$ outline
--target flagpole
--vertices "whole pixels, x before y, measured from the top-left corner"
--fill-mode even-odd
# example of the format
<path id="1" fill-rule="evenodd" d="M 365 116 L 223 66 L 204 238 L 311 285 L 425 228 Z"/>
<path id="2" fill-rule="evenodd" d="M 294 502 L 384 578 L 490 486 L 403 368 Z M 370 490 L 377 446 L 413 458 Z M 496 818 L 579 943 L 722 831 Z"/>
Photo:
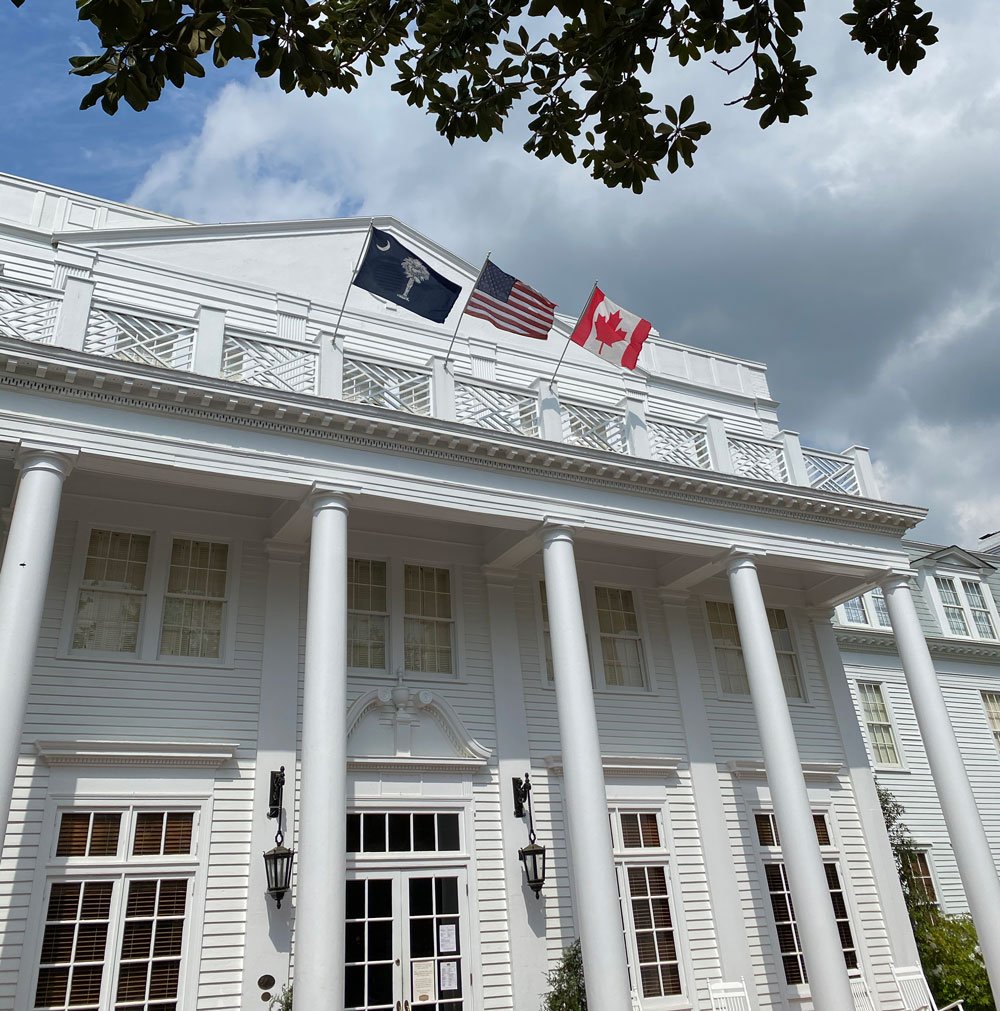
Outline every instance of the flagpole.
<path id="1" fill-rule="evenodd" d="M 485 259 L 481 267 L 474 284 L 470 290 L 462 311 L 459 315 L 457 323 L 448 348 L 444 362 L 444 367 L 447 367 L 454 344 L 457 338 L 462 318 L 474 292 L 482 276 L 486 266 L 489 261 L 492 251 L 488 251 Z"/>
<path id="2" fill-rule="evenodd" d="M 336 339 L 349 296 L 352 287 L 358 271 L 370 244 L 372 236 L 374 217 L 369 218 L 369 226 L 358 258 L 354 265 L 349 283 L 346 288 L 344 297 L 331 339 Z"/>
<path id="3" fill-rule="evenodd" d="M 572 340 L 568 338 L 558 361 L 555 369 L 549 382 L 549 387 L 551 388 L 570 344 Z M 598 281 L 595 279 L 591 292 L 587 299 L 583 308 L 577 319 L 577 324 L 590 304 L 597 287 Z"/>

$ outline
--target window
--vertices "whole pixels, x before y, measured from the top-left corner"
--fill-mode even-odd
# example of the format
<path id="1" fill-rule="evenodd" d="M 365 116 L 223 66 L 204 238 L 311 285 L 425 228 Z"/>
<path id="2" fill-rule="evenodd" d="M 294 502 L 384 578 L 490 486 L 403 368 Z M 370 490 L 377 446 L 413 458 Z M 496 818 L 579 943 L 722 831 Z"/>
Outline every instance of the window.
<path id="1" fill-rule="evenodd" d="M 227 586 L 229 548 L 227 544 L 196 540 L 174 538 L 172 546 L 160 644 L 160 655 L 219 659 L 221 655 L 221 638 Z"/>
<path id="2" fill-rule="evenodd" d="M 978 580 L 936 576 L 934 580 L 948 629 L 953 635 L 970 638 L 997 639 L 991 599 L 987 597 L 990 592 Z"/>
<path id="3" fill-rule="evenodd" d="M 348 666 L 352 668 L 383 671 L 387 669 L 386 649 L 388 617 L 387 571 L 386 562 L 352 558 L 348 560 Z"/>
<path id="4" fill-rule="evenodd" d="M 916 899 L 922 903 L 932 905 L 938 905 L 937 894 L 927 854 L 926 852 L 913 850 L 906 855 L 904 869 L 908 875 L 910 884 Z"/>
<path id="5" fill-rule="evenodd" d="M 871 750 L 876 765 L 898 767 L 902 766 L 888 707 L 881 684 L 869 682 L 858 682 L 858 692 Z"/>
<path id="6" fill-rule="evenodd" d="M 749 686 L 734 606 L 727 602 L 707 601 L 709 622 L 723 694 L 749 695 Z M 766 612 L 786 697 L 800 699 L 804 697 L 798 662 L 785 610 L 767 607 Z"/>
<path id="7" fill-rule="evenodd" d="M 847 601 L 843 606 L 845 620 L 849 623 L 885 628 L 891 628 L 891 623 L 882 587 L 878 587 L 869 592 Z"/>
<path id="8" fill-rule="evenodd" d="M 999 750 L 1000 748 L 1000 692 L 983 692 L 982 696 L 988 722 L 993 733 L 994 738 Z"/>
<path id="9" fill-rule="evenodd" d="M 131 808 L 123 810 L 64 810 L 58 816 L 57 836 L 45 903 L 41 946 L 30 1007 L 47 1011 L 178 1011 L 181 968 L 194 867 L 192 858 L 195 812 Z"/>
<path id="10" fill-rule="evenodd" d="M 611 826 L 628 962 L 632 986 L 642 1001 L 681 995 L 683 991 L 673 912 L 671 907 L 668 867 L 658 812 L 612 809 Z"/>
<path id="11" fill-rule="evenodd" d="M 453 640 L 453 620 L 451 586 L 451 574 L 448 569 L 419 565 L 405 565 L 404 570 L 404 661 L 406 670 L 421 673 L 450 674 L 454 673 Z"/>
<path id="12" fill-rule="evenodd" d="M 541 581 L 539 585 L 543 644 L 546 678 L 549 683 L 554 682 L 554 669 L 549 619 L 545 582 Z"/>
<path id="13" fill-rule="evenodd" d="M 780 859 L 780 841 L 776 822 L 773 812 L 755 812 L 754 819 L 758 842 L 764 854 L 764 872 L 786 983 L 790 985 L 806 984 L 808 980 L 802 947 L 797 925 L 793 901 L 784 863 Z M 824 860 L 827 882 L 846 964 L 849 970 L 858 968 L 858 958 L 839 869 L 836 860 Z M 813 818 L 819 844 L 823 849 L 829 849 L 832 842 L 826 813 L 815 812 Z"/>
<path id="14" fill-rule="evenodd" d="M 109 653 L 135 654 L 138 650 L 140 628 L 145 598 L 151 536 L 95 528 L 91 530 L 78 598 L 71 648 Z"/>
<path id="15" fill-rule="evenodd" d="M 642 688 L 646 685 L 642 645 L 632 590 L 597 586 L 595 590 L 597 613 L 605 684 L 609 687 Z"/>
<path id="16" fill-rule="evenodd" d="M 458 813 L 368 812 L 347 814 L 347 853 L 379 853 L 460 852 L 460 821 Z"/>

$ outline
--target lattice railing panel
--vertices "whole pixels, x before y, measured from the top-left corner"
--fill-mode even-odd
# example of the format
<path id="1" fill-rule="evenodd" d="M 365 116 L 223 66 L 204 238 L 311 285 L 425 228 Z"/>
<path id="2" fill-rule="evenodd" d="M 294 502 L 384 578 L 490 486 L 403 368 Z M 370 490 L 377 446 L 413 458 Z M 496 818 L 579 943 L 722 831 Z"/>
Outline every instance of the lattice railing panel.
<path id="1" fill-rule="evenodd" d="M 780 445 L 735 438 L 729 438 L 728 443 L 735 471 L 738 475 L 769 481 L 787 483 L 788 479 L 783 450 Z"/>
<path id="2" fill-rule="evenodd" d="M 648 428 L 651 452 L 654 458 L 664 462 L 705 469 L 710 469 L 711 464 L 706 435 L 700 430 L 661 422 L 649 421 Z"/>
<path id="3" fill-rule="evenodd" d="M 572 404 L 562 403 L 562 410 L 564 443 L 594 449 L 619 453 L 627 453 L 628 449 L 622 414 Z"/>
<path id="4" fill-rule="evenodd" d="M 535 437 L 539 436 L 538 413 L 538 397 L 532 394 L 525 395 L 497 388 L 461 383 L 456 383 L 455 394 L 457 420 L 468 424 L 499 431 Z"/>
<path id="5" fill-rule="evenodd" d="M 852 459 L 831 454 L 822 454 L 804 450 L 803 455 L 810 484 L 813 488 L 857 496 L 861 494 L 855 465 Z"/>
<path id="6" fill-rule="evenodd" d="M 127 314 L 105 308 L 94 307 L 91 311 L 84 343 L 84 351 L 100 355 L 172 369 L 189 370 L 192 364 L 195 330 L 195 323 L 187 321 L 171 321 Z"/>
<path id="7" fill-rule="evenodd" d="M 257 386 L 299 393 L 311 394 L 316 392 L 318 356 L 314 350 L 290 347 L 226 333 L 223 348 L 223 378 Z"/>
<path id="8" fill-rule="evenodd" d="M 430 415 L 431 395 L 430 378 L 429 374 L 368 362 L 345 359 L 343 377 L 343 400 L 366 404 L 423 415 Z"/>
<path id="9" fill-rule="evenodd" d="M 56 297 L 13 288 L 0 287 L 0 336 L 29 340 L 40 343 L 52 343 L 54 339 L 55 327 L 60 305 L 60 299 Z"/>

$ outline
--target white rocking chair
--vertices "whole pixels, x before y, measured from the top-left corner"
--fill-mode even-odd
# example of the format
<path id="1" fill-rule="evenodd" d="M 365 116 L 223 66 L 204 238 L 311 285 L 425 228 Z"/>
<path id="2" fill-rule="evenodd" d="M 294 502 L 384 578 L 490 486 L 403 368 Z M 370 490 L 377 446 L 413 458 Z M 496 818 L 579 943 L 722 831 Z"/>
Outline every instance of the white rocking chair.
<path id="1" fill-rule="evenodd" d="M 959 1000 L 939 1008 L 933 998 L 921 968 L 917 967 L 893 968 L 893 973 L 897 987 L 908 1011 L 964 1011 L 963 1001 Z"/>
<path id="2" fill-rule="evenodd" d="M 712 1011 L 752 1011 L 751 1006 L 744 979 L 742 979 L 737 983 L 728 983 L 721 981 L 713 981 L 709 983 L 709 989 Z"/>
<path id="3" fill-rule="evenodd" d="M 851 990 L 854 1003 L 855 1011 L 879 1011 L 867 982 L 860 970 L 850 970 L 849 974 Z"/>

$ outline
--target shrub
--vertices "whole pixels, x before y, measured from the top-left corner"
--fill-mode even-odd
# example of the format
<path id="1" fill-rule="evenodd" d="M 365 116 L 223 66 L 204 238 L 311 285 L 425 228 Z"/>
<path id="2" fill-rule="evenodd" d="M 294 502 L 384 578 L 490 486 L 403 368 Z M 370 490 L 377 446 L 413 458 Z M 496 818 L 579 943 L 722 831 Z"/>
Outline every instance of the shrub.
<path id="1" fill-rule="evenodd" d="M 587 1011 L 587 1004 L 582 955 L 580 941 L 578 940 L 565 950 L 559 965 L 556 969 L 549 973 L 547 978 L 550 989 L 544 996 L 541 1011 Z"/>
<path id="2" fill-rule="evenodd" d="M 292 1011 L 293 1005 L 293 990 L 292 986 L 285 984 L 282 988 L 281 992 L 274 997 L 269 1007 L 273 1011 Z"/>

